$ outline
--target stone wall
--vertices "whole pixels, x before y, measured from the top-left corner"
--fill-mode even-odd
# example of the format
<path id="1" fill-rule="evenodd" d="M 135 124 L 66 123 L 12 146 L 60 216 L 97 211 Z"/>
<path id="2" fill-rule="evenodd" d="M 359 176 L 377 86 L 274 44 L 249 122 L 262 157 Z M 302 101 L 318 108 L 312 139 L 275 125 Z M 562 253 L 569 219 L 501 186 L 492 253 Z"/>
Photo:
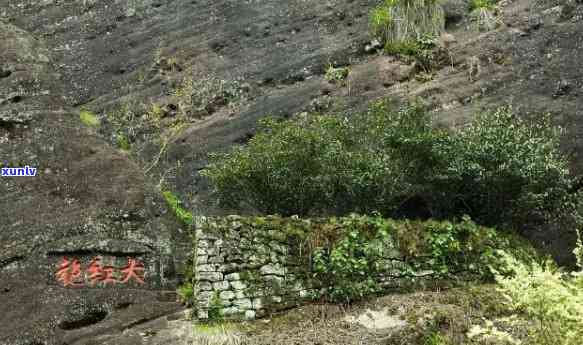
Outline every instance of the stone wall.
<path id="1" fill-rule="evenodd" d="M 249 217 L 230 216 L 222 218 L 200 218 L 195 222 L 194 289 L 195 306 L 199 320 L 216 319 L 252 319 L 299 305 L 303 302 L 323 296 L 328 289 L 326 277 L 314 278 L 312 256 L 314 248 L 328 246 L 342 233 L 343 225 L 323 219 L 280 218 L 275 216 L 259 217 Z M 422 269 L 412 272 L 411 260 L 407 260 L 396 247 L 394 242 L 389 236 L 383 244 L 384 256 L 379 263 L 383 266 L 384 270 L 373 279 L 386 289 L 400 287 L 412 281 L 430 277 L 434 272 Z"/>
<path id="2" fill-rule="evenodd" d="M 199 319 L 213 318 L 213 312 L 222 314 L 227 319 L 253 319 L 274 311 L 282 310 L 298 305 L 304 300 L 310 298 L 315 292 L 308 276 L 309 267 L 299 254 L 300 248 L 299 243 L 294 243 L 293 237 L 275 228 L 267 230 L 263 228 L 259 229 L 240 222 L 241 218 L 237 216 L 230 216 L 225 218 L 207 219 L 197 225 L 195 247 L 195 289 L 196 307 Z"/>
<path id="3" fill-rule="evenodd" d="M 467 218 L 458 223 L 432 221 L 399 221 L 374 217 L 352 215 L 347 217 L 320 219 L 283 218 L 274 216 L 258 217 L 229 216 L 212 218 L 200 217 L 195 220 L 195 250 L 193 262 L 195 307 L 199 320 L 234 319 L 252 319 L 296 306 L 308 300 L 346 298 L 347 291 L 355 297 L 406 287 L 433 284 L 447 284 L 465 279 L 481 279 L 488 276 L 486 267 L 497 262 L 493 250 L 524 246 L 507 235 L 501 235 L 493 229 L 478 226 Z"/>

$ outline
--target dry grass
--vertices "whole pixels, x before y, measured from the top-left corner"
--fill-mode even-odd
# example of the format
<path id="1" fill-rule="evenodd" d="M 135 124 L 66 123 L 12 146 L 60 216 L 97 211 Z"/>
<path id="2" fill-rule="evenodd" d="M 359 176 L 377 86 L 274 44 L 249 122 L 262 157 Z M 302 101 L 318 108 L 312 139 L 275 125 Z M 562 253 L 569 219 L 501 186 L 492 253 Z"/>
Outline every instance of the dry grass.
<path id="1" fill-rule="evenodd" d="M 249 344 L 244 338 L 237 325 L 225 323 L 218 324 L 201 324 L 195 325 L 193 333 L 193 345 L 242 345 Z"/>
<path id="2" fill-rule="evenodd" d="M 485 320 L 493 320 L 496 325 L 507 326 L 499 321 L 510 315 L 501 303 L 502 298 L 493 284 L 473 287 L 395 294 L 375 299 L 368 302 L 345 307 L 334 305 L 318 304 L 308 305 L 274 316 L 269 319 L 246 323 L 209 326 L 196 326 L 194 344 L 199 345 L 382 345 L 425 345 L 488 344 L 480 340 L 469 340 L 466 333 L 475 325 L 483 325 Z M 357 319 L 371 310 L 386 313 L 396 320 L 405 320 L 407 325 L 394 328 L 378 329 L 367 328 L 358 323 L 348 322 Z M 515 334 L 525 333 L 523 328 L 510 329 Z"/>

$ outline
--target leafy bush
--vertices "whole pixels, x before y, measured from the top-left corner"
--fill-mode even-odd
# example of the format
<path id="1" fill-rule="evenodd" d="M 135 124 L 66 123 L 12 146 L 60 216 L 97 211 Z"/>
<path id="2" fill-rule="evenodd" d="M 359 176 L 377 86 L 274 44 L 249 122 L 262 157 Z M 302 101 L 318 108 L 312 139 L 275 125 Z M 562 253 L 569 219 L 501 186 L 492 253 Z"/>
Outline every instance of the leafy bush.
<path id="1" fill-rule="evenodd" d="M 514 115 L 511 108 L 505 107 L 492 112 L 479 113 L 471 125 L 452 136 L 442 154 L 448 159 L 447 168 L 442 171 L 443 175 L 432 181 L 437 190 L 443 188 L 442 193 L 433 193 L 443 204 L 452 208 L 440 210 L 446 214 L 456 214 L 461 209 L 482 223 L 489 225 L 523 225 L 526 221 L 535 217 L 540 220 L 547 219 L 561 208 L 563 203 L 570 197 L 568 191 L 572 180 L 568 170 L 568 160 L 559 151 L 560 137 L 560 130 L 552 126 L 548 116 L 543 116 L 538 122 L 528 123 Z"/>
<path id="2" fill-rule="evenodd" d="M 214 184 L 220 201 L 227 206 L 237 207 L 241 201 L 267 213 L 279 213 L 284 215 L 305 214 L 325 206 L 333 205 L 334 200 L 341 202 L 335 207 L 342 211 L 348 210 L 355 206 L 354 201 L 369 199 L 369 195 L 364 195 L 366 182 L 362 180 L 363 188 L 359 188 L 355 185 L 357 181 L 350 183 L 346 179 L 373 178 L 372 170 L 368 176 L 364 170 L 359 176 L 354 176 L 358 169 L 369 169 L 365 162 L 379 161 L 366 152 L 355 152 L 351 147 L 355 147 L 357 139 L 350 136 L 350 124 L 337 118 L 318 116 L 304 116 L 293 122 L 279 122 L 270 119 L 262 122 L 265 132 L 257 135 L 251 139 L 247 147 L 236 147 L 232 153 L 211 156 L 211 164 L 202 174 L 209 177 Z M 347 197 L 346 202 L 350 203 L 350 207 L 344 207 L 340 195 Z M 348 197 L 351 192 L 353 197 Z"/>
<path id="3" fill-rule="evenodd" d="M 493 278 L 490 267 L 499 268 L 499 257 L 494 253 L 497 248 L 507 248 L 511 246 L 510 238 L 497 234 L 493 229 L 480 227 L 467 218 L 458 223 L 430 221 L 426 222 L 399 222 L 377 216 L 372 217 L 352 215 L 339 220 L 338 226 L 342 229 L 342 236 L 331 245 L 316 248 L 313 257 L 314 278 L 327 286 L 325 297 L 331 301 L 347 303 L 384 291 L 380 278 L 388 276 L 406 278 L 413 278 L 417 272 L 431 272 L 433 278 L 449 278 L 454 274 L 464 275 L 486 280 Z M 401 257 L 409 258 L 400 266 L 396 267 L 391 263 L 391 259 L 400 260 Z M 416 237 L 415 250 L 410 252 L 411 245 L 403 242 L 410 242 L 412 237 Z"/>
<path id="4" fill-rule="evenodd" d="M 333 248 L 320 248 L 315 251 L 314 258 L 314 270 L 316 279 L 323 281 L 328 287 L 326 295 L 329 300 L 340 302 L 351 302 L 382 291 L 378 279 L 380 268 L 378 264 L 381 260 L 386 247 L 383 242 L 390 239 L 385 226 L 373 227 L 369 233 L 363 231 L 362 226 L 371 225 L 366 223 L 370 219 L 362 218 L 353 223 L 349 221 L 344 223 L 347 232 L 342 239 L 335 244 Z"/>
<path id="5" fill-rule="evenodd" d="M 417 105 L 394 108 L 387 100 L 373 104 L 368 111 L 349 118 L 331 116 L 309 115 L 286 121 L 265 120 L 262 131 L 250 140 L 247 146 L 235 148 L 232 152 L 212 155 L 210 164 L 203 172 L 213 183 L 219 201 L 225 206 L 236 207 L 245 204 L 265 213 L 288 215 L 326 212 L 336 214 L 379 212 L 388 217 L 429 217 L 449 219 L 467 214 L 481 224 L 503 226 L 523 226 L 525 222 L 544 222 L 573 210 L 574 195 L 568 192 L 573 179 L 569 174 L 567 160 L 559 152 L 560 131 L 551 126 L 548 116 L 533 124 L 517 118 L 509 107 L 479 114 L 470 126 L 453 132 L 434 128 L 427 112 Z"/>

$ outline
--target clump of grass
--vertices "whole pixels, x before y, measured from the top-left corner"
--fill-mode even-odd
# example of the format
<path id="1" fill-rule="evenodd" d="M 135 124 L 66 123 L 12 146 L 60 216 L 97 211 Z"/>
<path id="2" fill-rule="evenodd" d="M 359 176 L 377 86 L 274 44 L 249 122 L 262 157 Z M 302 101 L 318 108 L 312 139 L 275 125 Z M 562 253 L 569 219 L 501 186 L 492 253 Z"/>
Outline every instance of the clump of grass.
<path id="1" fill-rule="evenodd" d="M 117 138 L 117 144 L 119 148 L 123 151 L 130 151 L 131 149 L 131 145 L 128 138 L 122 133 L 118 133 Z"/>
<path id="2" fill-rule="evenodd" d="M 443 32 L 445 27 L 445 17 L 443 9 L 438 0 L 385 0 L 382 4 L 371 11 L 370 21 L 371 33 L 385 44 L 392 45 L 402 43 L 400 42 L 414 41 L 425 35 L 437 36 Z"/>
<path id="3" fill-rule="evenodd" d="M 495 14 L 496 10 L 496 0 L 471 0 L 470 4 L 471 14 L 472 20 L 475 21 L 478 30 L 491 30 L 495 29 L 498 24 L 498 19 Z"/>
<path id="4" fill-rule="evenodd" d="M 382 6 L 375 7 L 370 14 L 370 27 L 372 35 L 376 37 L 382 37 L 387 26 L 391 21 L 391 13 L 388 7 L 380 5 Z"/>
<path id="5" fill-rule="evenodd" d="M 245 91 L 238 81 L 234 80 L 228 81 L 221 79 L 213 75 L 207 75 L 191 70 L 186 71 L 185 76 L 178 87 L 174 90 L 173 95 L 178 105 L 179 112 L 186 118 L 201 118 L 212 114 L 218 109 L 225 106 L 231 105 L 245 98 Z"/>
<path id="6" fill-rule="evenodd" d="M 84 124 L 89 127 L 97 127 L 100 125 L 100 121 L 94 113 L 90 111 L 85 109 L 81 109 L 79 114 L 81 122 Z"/>
<path id="7" fill-rule="evenodd" d="M 145 115 L 148 122 L 154 127 L 158 129 L 162 128 L 161 127 L 161 122 L 163 115 L 164 117 L 164 112 L 161 106 L 157 103 L 152 103 L 148 108 L 148 109 Z"/>
<path id="8" fill-rule="evenodd" d="M 426 336 L 423 340 L 423 345 L 449 345 L 451 344 L 448 338 L 444 336 L 439 332 L 438 331 L 434 331 Z"/>

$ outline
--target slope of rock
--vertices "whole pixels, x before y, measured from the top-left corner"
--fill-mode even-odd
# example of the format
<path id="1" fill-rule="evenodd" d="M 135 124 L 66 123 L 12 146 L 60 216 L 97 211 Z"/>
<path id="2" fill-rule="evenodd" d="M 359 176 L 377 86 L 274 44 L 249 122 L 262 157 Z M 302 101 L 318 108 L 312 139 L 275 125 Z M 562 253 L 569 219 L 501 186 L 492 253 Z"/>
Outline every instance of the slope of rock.
<path id="1" fill-rule="evenodd" d="M 60 344 L 80 327 L 91 334 L 91 326 L 104 319 L 126 317 L 128 324 L 178 309 L 174 293 L 169 300 L 164 290 L 174 290 L 187 252 L 188 238 L 167 212 L 162 200 L 146 182 L 140 168 L 110 147 L 79 121 L 79 115 L 70 111 L 60 99 L 57 79 L 50 65 L 50 53 L 40 40 L 19 28 L 0 22 L 0 65 L 3 77 L 0 86 L 0 157 L 3 167 L 29 167 L 38 169 L 35 177 L 0 177 L 0 287 L 1 323 L 0 344 Z M 101 257 L 123 263 L 126 258 L 140 258 L 145 266 L 145 283 L 121 284 L 114 286 L 93 287 L 88 284 L 78 288 L 67 287 L 56 277 L 62 263 L 75 257 L 85 266 L 91 258 Z M 70 265 L 73 275 L 76 266 Z"/>
<path id="2" fill-rule="evenodd" d="M 222 151 L 248 140 L 256 130 L 257 120 L 267 115 L 286 117 L 305 110 L 356 110 L 377 97 L 389 96 L 399 99 L 421 97 L 440 121 L 452 125 L 465 124 L 476 111 L 508 103 L 526 117 L 548 112 L 566 128 L 564 150 L 572 155 L 573 172 L 583 172 L 583 35 L 583 3 L 573 0 L 506 0 L 499 29 L 480 33 L 464 22 L 455 3 L 449 15 L 448 29 L 458 40 L 450 46 L 451 66 L 442 66 L 427 83 L 415 80 L 413 67 L 387 56 L 366 55 L 368 12 L 378 1 L 366 0 L 256 0 L 250 1 L 131 0 L 0 0 L 0 162 L 5 166 L 33 166 L 39 169 L 36 178 L 0 178 L 0 237 L 0 344 L 52 344 L 88 342 L 103 335 L 122 334 L 124 329 L 179 308 L 160 291 L 174 288 L 184 263 L 189 241 L 183 228 L 169 214 L 154 185 L 165 178 L 189 208 L 212 215 L 226 212 L 214 206 L 206 181 L 197 174 L 206 165 L 208 152 Z M 161 151 L 158 146 L 128 155 L 112 146 L 106 115 L 127 101 L 168 103 L 169 92 L 191 70 L 247 84 L 249 99 L 235 110 L 220 107 L 202 119 L 195 119 Z M 64 289 L 54 282 L 54 274 L 62 257 L 76 255 L 88 259 L 97 254 L 107 257 L 143 257 L 155 278 L 147 289 Z M 560 258 L 571 255 L 564 245 L 573 241 L 572 233 L 543 232 L 533 234 Z M 351 65 L 350 88 L 331 84 L 322 76 L 328 64 Z M 83 126 L 76 107 L 90 107 L 102 122 L 102 127 Z M 477 60 L 479 74 L 470 74 Z"/>

